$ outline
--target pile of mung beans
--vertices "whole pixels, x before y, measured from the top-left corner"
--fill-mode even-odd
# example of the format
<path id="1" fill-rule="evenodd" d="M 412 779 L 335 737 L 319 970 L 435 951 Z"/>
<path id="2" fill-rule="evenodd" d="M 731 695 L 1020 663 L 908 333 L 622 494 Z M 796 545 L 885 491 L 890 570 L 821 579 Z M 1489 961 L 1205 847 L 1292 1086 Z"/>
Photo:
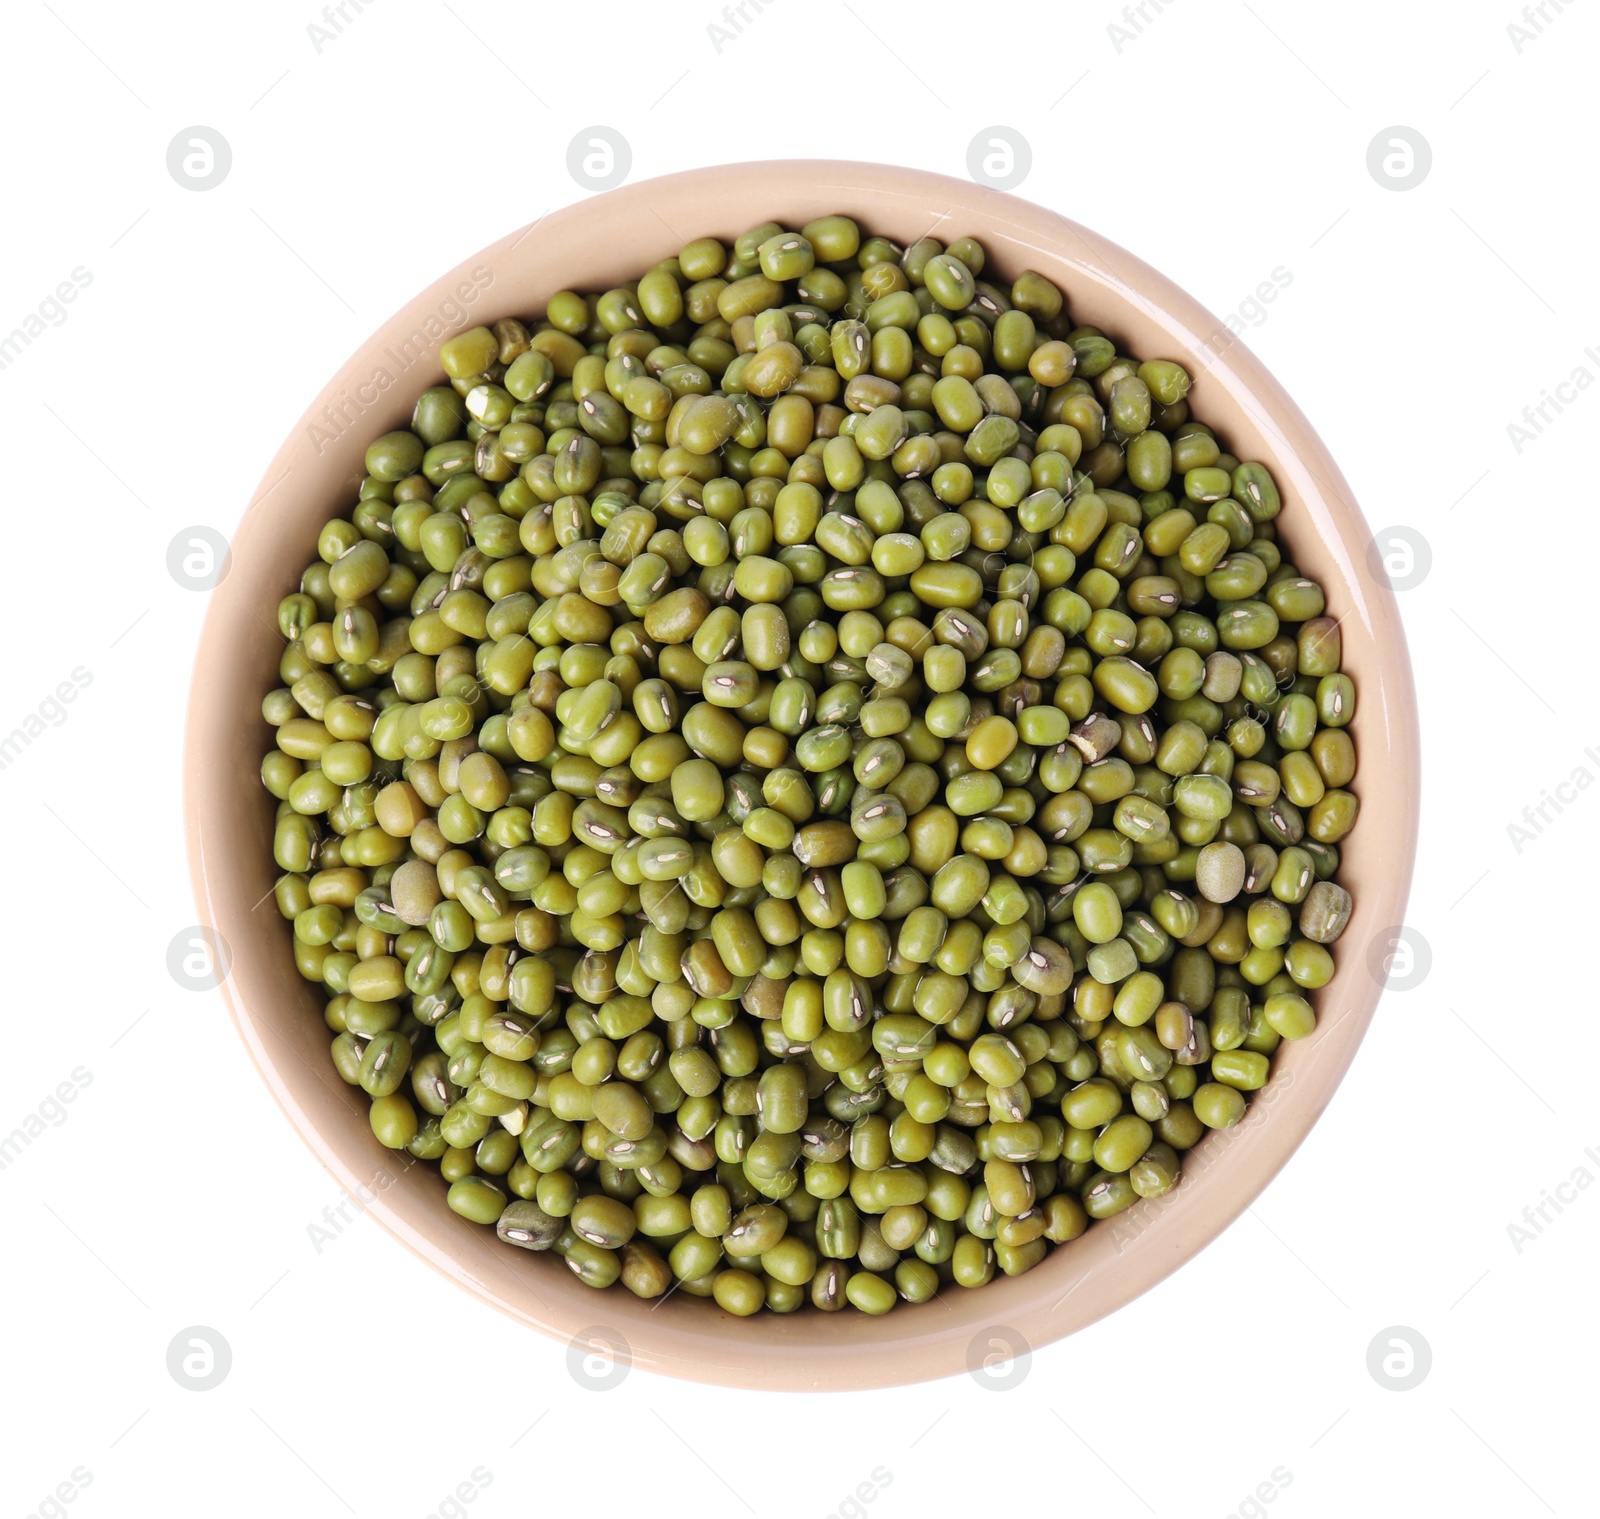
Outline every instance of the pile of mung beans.
<path id="1" fill-rule="evenodd" d="M 276 802 L 277 900 L 301 975 L 323 987 L 336 1072 L 367 1095 L 377 1142 L 440 1166 L 450 1209 L 521 1249 L 552 1252 L 587 1285 L 709 1298 L 729 1313 L 889 1309 L 1026 1271 L 1100 1220 L 1178 1185 L 1182 1152 L 1242 1119 L 1282 1040 L 1308 1036 L 1352 900 L 1333 878 L 1354 816 L 1353 691 L 1322 589 L 1284 555 L 1275 480 L 1190 416 L 1184 367 L 1125 355 L 1112 336 L 1072 321 L 1062 289 L 1035 271 L 1000 279 L 972 239 L 898 246 L 840 215 L 693 242 L 627 284 L 451 336 L 406 428 L 372 441 L 354 509 L 327 522 L 298 589 L 280 603 L 281 682 L 262 705 L 276 736 L 261 773 Z"/>

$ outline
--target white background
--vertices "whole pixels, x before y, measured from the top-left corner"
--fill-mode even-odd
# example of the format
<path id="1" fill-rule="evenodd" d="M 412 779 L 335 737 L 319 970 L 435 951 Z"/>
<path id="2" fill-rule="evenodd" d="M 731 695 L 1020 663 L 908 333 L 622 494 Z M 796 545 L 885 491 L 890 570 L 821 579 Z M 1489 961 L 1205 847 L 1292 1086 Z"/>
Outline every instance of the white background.
<path id="1" fill-rule="evenodd" d="M 3 1134 L 81 1067 L 91 1080 L 0 1177 L 7 1403 L 0 1441 L 0 1515 L 430 1515 L 481 1467 L 467 1514 L 578 1513 L 625 1498 L 663 1512 L 803 1516 L 1055 1511 L 1111 1516 L 1592 1513 L 1594 1280 L 1600 1189 L 1579 1190 L 1519 1251 L 1507 1228 L 1580 1167 L 1600 1178 L 1600 1117 L 1594 1111 L 1593 863 L 1600 801 L 1587 789 L 1518 851 L 1506 828 L 1578 767 L 1600 776 L 1593 656 L 1593 390 L 1517 451 L 1506 427 L 1580 366 L 1600 377 L 1594 266 L 1594 9 L 1546 7 L 1545 35 L 1513 41 L 1511 1 L 1433 6 L 1175 0 L 1114 43 L 1112 5 L 959 7 L 776 0 L 717 51 L 707 4 L 534 6 L 376 0 L 317 51 L 312 4 L 24 4 L 6 19 L 7 236 L 0 243 L 0 335 L 81 268 L 92 281 L 0 375 L 7 603 L 0 733 L 23 723 L 77 667 L 93 681 L 0 776 L 8 861 Z M 614 126 L 632 143 L 633 179 L 724 160 L 809 154 L 891 160 L 961 176 L 974 133 L 998 122 L 1027 137 L 1033 168 L 1018 193 L 1074 216 L 1163 269 L 1220 315 L 1236 314 L 1280 265 L 1293 280 L 1245 331 L 1338 457 L 1373 527 L 1409 526 L 1430 546 L 1432 572 L 1402 596 L 1424 720 L 1426 815 L 1408 923 L 1431 946 L 1431 973 L 1385 999 L 1356 1064 L 1315 1133 L 1257 1205 L 1200 1258 L 1107 1322 L 1034 1354 L 1019 1388 L 999 1395 L 965 1376 L 885 1394 L 768 1397 L 683 1386 L 638 1371 L 604 1396 L 576 1386 L 563 1347 L 519 1329 L 445 1282 L 361 1217 L 318 1253 L 307 1230 L 340 1197 L 261 1088 L 216 994 L 182 991 L 166 971 L 167 943 L 195 917 L 181 852 L 180 729 L 203 598 L 170 578 L 168 543 L 197 523 L 227 532 L 306 399 L 389 311 L 480 246 L 585 192 L 566 171 L 567 143 L 590 122 Z M 167 1372 L 168 1342 L 198 1324 L 231 1345 L 231 1373 L 211 1392 L 190 1391 Z M 228 139 L 232 172 L 203 194 L 168 174 L 168 142 L 196 123 Z M 1432 145 L 1429 177 L 1399 193 L 1368 173 L 1368 143 L 1397 123 Z M 1431 1347 L 1431 1373 L 1404 1393 L 1368 1373 L 1368 1344 L 1390 1325 Z M 72 1502 L 39 1505 L 81 1467 Z"/>

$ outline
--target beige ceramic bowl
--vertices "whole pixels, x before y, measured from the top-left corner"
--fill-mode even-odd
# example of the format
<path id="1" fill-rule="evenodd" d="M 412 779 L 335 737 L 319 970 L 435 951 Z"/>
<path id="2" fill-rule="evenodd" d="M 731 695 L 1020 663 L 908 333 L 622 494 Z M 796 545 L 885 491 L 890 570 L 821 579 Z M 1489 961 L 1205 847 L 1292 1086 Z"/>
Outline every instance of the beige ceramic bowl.
<path id="1" fill-rule="evenodd" d="M 187 844 L 201 918 L 228 946 L 227 1002 L 253 1060 L 290 1120 L 326 1167 L 391 1233 L 448 1277 L 519 1322 L 564 1340 L 581 1335 L 623 1346 L 634 1365 L 698 1381 L 774 1389 L 868 1388 L 938 1377 L 1065 1336 L 1129 1302 L 1201 1250 L 1252 1202 L 1308 1133 L 1350 1064 L 1380 996 L 1368 949 L 1401 920 L 1413 863 L 1419 784 L 1415 696 L 1393 594 L 1369 566 L 1367 525 L 1326 449 L 1286 393 L 1217 319 L 1150 267 L 1058 214 L 999 192 L 931 174 L 857 162 L 795 161 L 726 166 L 634 184 L 547 216 L 469 259 L 383 324 L 318 395 L 269 468 L 233 539 L 231 570 L 212 598 L 195 673 L 186 740 Z M 1274 1077 L 1237 1130 L 1210 1136 L 1187 1157 L 1180 1187 L 1095 1227 L 1028 1274 L 872 1319 L 852 1311 L 736 1319 L 681 1293 L 654 1304 L 584 1287 L 551 1257 L 518 1252 L 447 1211 L 438 1171 L 380 1148 L 368 1130 L 366 1100 L 332 1071 L 319 993 L 295 973 L 288 931 L 271 901 L 273 806 L 257 775 L 271 733 L 258 712 L 262 692 L 277 684 L 276 601 L 294 588 L 323 521 L 352 507 L 367 441 L 406 422 L 416 393 L 439 380 L 438 343 L 456 330 L 507 315 L 537 314 L 558 288 L 605 289 L 708 233 L 727 240 L 769 217 L 791 227 L 834 211 L 905 244 L 925 235 L 977 237 L 1004 277 L 1032 267 L 1062 286 L 1075 319 L 1100 326 L 1140 356 L 1176 359 L 1197 375 L 1191 405 L 1239 456 L 1267 462 L 1284 496 L 1281 528 L 1295 563 L 1324 584 L 1359 696 L 1362 819 L 1343 851 L 1342 877 L 1357 903 L 1314 1035 L 1279 1052 Z"/>

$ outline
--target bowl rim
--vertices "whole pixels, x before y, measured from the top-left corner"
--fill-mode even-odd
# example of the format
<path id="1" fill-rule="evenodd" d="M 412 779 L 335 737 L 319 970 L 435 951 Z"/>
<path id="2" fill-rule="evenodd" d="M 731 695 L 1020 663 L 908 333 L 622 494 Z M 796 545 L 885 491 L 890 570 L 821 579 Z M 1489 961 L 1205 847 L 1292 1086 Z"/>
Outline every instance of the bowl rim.
<path id="1" fill-rule="evenodd" d="M 669 1376 L 737 1387 L 792 1390 L 878 1389 L 980 1368 L 1071 1334 L 1135 1299 L 1205 1247 L 1247 1209 L 1302 1143 L 1351 1063 L 1381 995 L 1381 954 L 1402 922 L 1416 851 L 1421 755 L 1415 695 L 1402 623 L 1358 505 L 1328 451 L 1285 390 L 1219 318 L 1134 255 L 1050 209 L 968 181 L 881 163 L 801 159 L 721 165 L 640 181 L 547 214 L 463 261 L 377 327 L 319 392 L 266 469 L 237 526 L 228 572 L 212 593 L 198 644 L 186 721 L 183 788 L 188 861 L 202 929 L 221 939 L 223 996 L 241 1040 L 274 1099 L 328 1173 L 403 1244 L 484 1302 L 569 1344 L 569 1362 L 589 1347 Z M 1362 812 L 1339 875 L 1356 897 L 1340 974 L 1323 995 L 1318 1030 L 1280 1053 L 1276 1073 L 1236 1130 L 1208 1135 L 1189 1155 L 1180 1187 L 1099 1225 L 1028 1273 L 878 1318 L 811 1311 L 736 1321 L 709 1301 L 642 1302 L 620 1290 L 598 1294 L 447 1212 L 437 1172 L 377 1146 L 343 1083 L 296 1046 L 327 1037 L 321 1020 L 300 1017 L 316 993 L 288 964 L 286 929 L 276 915 L 253 919 L 246 878 L 265 879 L 249 851 L 260 848 L 268 799 L 242 757 L 264 750 L 258 691 L 239 671 L 275 667 L 277 634 L 262 597 L 284 577 L 272 564 L 305 563 L 304 538 L 275 528 L 277 514 L 297 511 L 296 528 L 331 514 L 359 476 L 363 441 L 410 411 L 399 403 L 439 377 L 438 342 L 478 320 L 538 308 L 520 297 L 487 311 L 476 300 L 519 285 L 551 293 L 569 280 L 586 289 L 637 271 L 698 235 L 730 237 L 768 216 L 792 225 L 835 211 L 856 216 L 867 230 L 910 241 L 917 232 L 973 235 L 1009 273 L 1037 267 L 1057 280 L 1080 321 L 1117 311 L 1104 325 L 1134 351 L 1190 363 L 1198 410 L 1242 456 L 1266 461 L 1280 485 L 1295 563 L 1321 579 L 1345 630 L 1345 666 L 1357 676 Z M 297 473 L 307 481 L 297 510 L 282 485 Z"/>

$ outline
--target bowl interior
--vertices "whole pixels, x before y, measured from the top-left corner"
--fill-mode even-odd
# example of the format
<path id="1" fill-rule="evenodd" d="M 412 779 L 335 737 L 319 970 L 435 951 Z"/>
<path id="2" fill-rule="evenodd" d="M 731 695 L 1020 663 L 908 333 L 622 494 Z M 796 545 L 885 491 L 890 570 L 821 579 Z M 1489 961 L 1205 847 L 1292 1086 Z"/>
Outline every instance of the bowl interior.
<path id="1" fill-rule="evenodd" d="M 213 595 L 196 665 L 186 741 L 186 804 L 191 867 L 202 921 L 223 937 L 230 969 L 223 991 L 249 1052 L 286 1114 L 331 1173 L 390 1231 L 447 1275 L 515 1317 L 563 1339 L 582 1334 L 621 1348 L 634 1364 L 681 1377 L 733 1385 L 797 1389 L 887 1386 L 951 1373 L 1013 1348 L 1042 1346 L 1129 1302 L 1193 1255 L 1245 1209 L 1299 1144 L 1345 1072 L 1376 1005 L 1380 987 L 1365 965 L 1367 945 L 1401 919 L 1414 853 L 1418 784 L 1415 703 L 1394 597 L 1367 562 L 1368 529 L 1332 459 L 1288 396 L 1223 324 L 1146 264 L 1060 215 L 992 190 L 931 174 L 868 164 L 798 161 L 729 166 L 639 183 L 550 215 L 491 246 L 427 289 L 365 342 L 317 398 L 267 471 L 233 538 L 231 571 Z M 559 288 L 605 289 L 705 234 L 729 239 L 768 217 L 793 226 L 835 211 L 897 241 L 975 236 L 1005 278 L 1032 267 L 1061 285 L 1075 319 L 1100 326 L 1138 356 L 1174 358 L 1196 375 L 1190 406 L 1239 456 L 1266 462 L 1283 493 L 1282 539 L 1293 562 L 1323 583 L 1358 693 L 1361 821 L 1342 849 L 1341 878 L 1357 904 L 1312 1036 L 1279 1051 L 1271 1080 L 1236 1130 L 1210 1135 L 1186 1157 L 1181 1186 L 1094 1228 L 1028 1274 L 879 1317 L 811 1311 L 738 1320 L 683 1293 L 652 1303 L 583 1287 L 552 1258 L 517 1252 L 447 1211 L 437 1170 L 379 1146 L 370 1133 L 364 1100 L 333 1073 L 319 990 L 299 979 L 272 896 L 272 803 L 259 782 L 259 759 L 271 741 L 258 702 L 277 681 L 276 601 L 295 587 L 323 521 L 352 507 L 367 441 L 406 422 L 417 392 L 439 380 L 438 345 L 455 331 L 506 315 L 536 315 Z"/>

